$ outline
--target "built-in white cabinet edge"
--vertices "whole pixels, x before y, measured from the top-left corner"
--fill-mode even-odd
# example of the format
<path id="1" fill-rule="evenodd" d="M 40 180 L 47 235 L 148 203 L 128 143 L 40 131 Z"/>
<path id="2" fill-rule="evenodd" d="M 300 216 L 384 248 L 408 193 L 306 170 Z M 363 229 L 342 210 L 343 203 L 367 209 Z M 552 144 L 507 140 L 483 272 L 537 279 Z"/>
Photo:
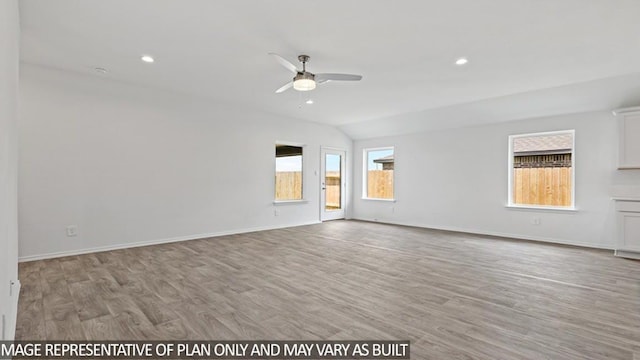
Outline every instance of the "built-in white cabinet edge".
<path id="1" fill-rule="evenodd" d="M 613 112 L 617 119 L 618 123 L 619 144 L 618 159 L 618 169 L 640 169 L 640 107 L 631 107 L 614 110 Z"/>
<path id="2" fill-rule="evenodd" d="M 640 198 L 616 198 L 616 211 L 618 235 L 618 239 L 615 254 L 617 256 L 636 259 L 640 259 Z"/>

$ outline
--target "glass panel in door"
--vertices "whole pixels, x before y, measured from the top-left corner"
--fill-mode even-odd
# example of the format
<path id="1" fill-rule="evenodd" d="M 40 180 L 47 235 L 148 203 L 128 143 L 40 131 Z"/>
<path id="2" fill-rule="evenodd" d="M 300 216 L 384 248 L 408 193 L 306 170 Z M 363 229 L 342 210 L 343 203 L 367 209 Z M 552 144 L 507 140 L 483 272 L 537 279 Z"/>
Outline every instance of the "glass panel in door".
<path id="1" fill-rule="evenodd" d="M 342 188 L 341 184 L 342 180 L 341 166 L 342 158 L 339 154 L 325 154 L 325 167 L 325 210 L 328 211 L 341 210 L 342 206 L 341 196 L 342 197 L 341 192 Z"/>

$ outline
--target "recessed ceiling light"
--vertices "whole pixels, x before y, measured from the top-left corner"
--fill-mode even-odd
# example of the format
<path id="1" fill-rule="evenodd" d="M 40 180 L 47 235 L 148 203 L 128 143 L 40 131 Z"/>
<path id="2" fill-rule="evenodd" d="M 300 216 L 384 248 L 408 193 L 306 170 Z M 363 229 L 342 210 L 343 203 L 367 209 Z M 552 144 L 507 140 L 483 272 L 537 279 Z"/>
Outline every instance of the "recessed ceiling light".
<path id="1" fill-rule="evenodd" d="M 306 104 L 312 104 L 315 102 L 311 99 L 310 99 L 306 101 Z"/>
<path id="2" fill-rule="evenodd" d="M 148 55 L 143 55 L 141 58 L 141 60 L 147 63 L 152 63 L 154 62 L 154 58 Z"/>
<path id="3" fill-rule="evenodd" d="M 104 68 L 98 67 L 94 69 L 95 72 L 101 75 L 106 75 L 108 72 L 108 70 Z"/>
<path id="4" fill-rule="evenodd" d="M 458 58 L 455 62 L 456 65 L 460 66 L 464 65 L 468 63 L 468 59 L 464 57 L 460 57 L 462 58 Z"/>

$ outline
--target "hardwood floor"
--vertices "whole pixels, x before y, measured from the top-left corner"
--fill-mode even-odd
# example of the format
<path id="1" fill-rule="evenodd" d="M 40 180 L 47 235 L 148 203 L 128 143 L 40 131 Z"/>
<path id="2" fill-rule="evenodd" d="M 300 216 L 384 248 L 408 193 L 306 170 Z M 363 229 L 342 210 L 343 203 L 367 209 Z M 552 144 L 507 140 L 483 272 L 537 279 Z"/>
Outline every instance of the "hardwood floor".
<path id="1" fill-rule="evenodd" d="M 21 291 L 16 339 L 112 339 L 289 340 L 410 339 L 413 359 L 640 359 L 640 262 L 612 257 L 612 252 L 356 221 L 335 221 L 316 225 L 75 256 L 20 264 Z"/>

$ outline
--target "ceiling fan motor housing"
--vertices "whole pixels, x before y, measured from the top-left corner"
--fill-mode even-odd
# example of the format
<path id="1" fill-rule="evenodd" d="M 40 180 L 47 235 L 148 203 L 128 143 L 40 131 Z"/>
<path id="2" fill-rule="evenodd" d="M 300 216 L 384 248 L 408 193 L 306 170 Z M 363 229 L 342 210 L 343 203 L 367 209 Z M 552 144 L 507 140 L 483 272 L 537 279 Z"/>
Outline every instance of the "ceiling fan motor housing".
<path id="1" fill-rule="evenodd" d="M 298 72 L 296 76 L 292 79 L 295 81 L 300 80 L 310 80 L 315 81 L 315 75 L 309 72 Z"/>

